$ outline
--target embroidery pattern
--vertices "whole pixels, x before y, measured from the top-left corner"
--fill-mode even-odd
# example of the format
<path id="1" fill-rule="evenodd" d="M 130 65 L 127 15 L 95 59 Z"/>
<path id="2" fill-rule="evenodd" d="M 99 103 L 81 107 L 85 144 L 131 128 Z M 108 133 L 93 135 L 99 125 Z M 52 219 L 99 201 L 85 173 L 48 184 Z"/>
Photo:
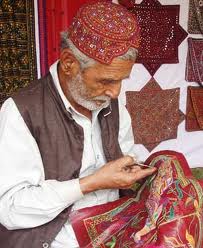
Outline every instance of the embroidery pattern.
<path id="1" fill-rule="evenodd" d="M 198 34 L 203 33 L 203 1 L 201 0 L 189 0 L 189 10 L 188 27 L 188 32 L 192 34 Z"/>
<path id="2" fill-rule="evenodd" d="M 106 64 L 110 64 L 113 58 L 123 54 L 131 47 L 138 48 L 139 44 L 139 30 L 135 16 L 130 13 L 123 6 L 106 2 L 99 2 L 89 5 L 84 5 L 78 12 L 73 22 L 69 28 L 69 37 L 76 46 L 79 49 L 88 56 L 96 60 Z"/>
<path id="3" fill-rule="evenodd" d="M 186 247 L 201 248 L 203 244 L 203 208 L 203 185 L 193 178 L 189 167 L 181 154 L 170 151 L 162 151 L 152 155 L 145 163 L 158 167 L 158 172 L 155 178 L 149 186 L 142 189 L 142 199 L 137 202 L 136 197 L 121 199 L 113 203 L 109 203 L 95 207 L 79 210 L 72 218 L 77 218 L 78 214 L 82 216 L 81 221 L 78 225 L 72 224 L 81 247 L 91 248 L 92 247 L 103 248 L 107 247 L 122 248 L 149 248 L 156 247 L 163 248 Z M 94 210 L 89 216 L 85 217 L 85 211 L 90 212 L 92 208 Z M 84 233 L 88 233 L 88 236 L 84 236 Z M 84 229 L 80 229 L 82 224 Z"/>
<path id="4" fill-rule="evenodd" d="M 180 92 L 179 88 L 172 89 L 162 90 L 158 83 L 152 78 L 140 91 L 126 91 L 126 106 L 128 110 L 132 120 L 132 124 L 134 137 L 134 142 L 137 144 L 142 144 L 150 151 L 152 150 L 161 142 L 168 139 L 173 139 L 177 137 L 177 129 L 180 122 L 184 119 L 184 115 L 180 112 L 179 107 L 179 96 Z"/>
<path id="5" fill-rule="evenodd" d="M 188 38 L 188 49 L 186 65 L 186 81 L 191 82 L 196 82 L 200 84 L 203 82 L 203 39 L 200 39 Z"/>
<path id="6" fill-rule="evenodd" d="M 187 90 L 187 99 L 186 118 L 186 130 L 189 131 L 198 131 L 203 129 L 203 88 L 201 87 L 197 87 L 189 86 Z"/>
<path id="7" fill-rule="evenodd" d="M 14 1 L 0 1 L 0 66 L 0 104 L 15 91 L 19 88 L 26 86 L 32 80 L 36 78 L 36 55 L 35 48 L 34 25 L 34 2 L 29 0 L 22 1 L 18 0 Z"/>
<path id="8" fill-rule="evenodd" d="M 160 66 L 165 63 L 178 63 L 178 47 L 181 43 L 186 37 L 187 33 L 179 24 L 179 5 L 161 5 L 158 0 L 144 0 L 139 4 L 135 4 L 133 8 L 130 9 L 132 13 L 136 14 L 139 25 L 141 29 L 141 37 L 138 58 L 135 63 L 142 63 L 152 76 L 153 76 Z"/>

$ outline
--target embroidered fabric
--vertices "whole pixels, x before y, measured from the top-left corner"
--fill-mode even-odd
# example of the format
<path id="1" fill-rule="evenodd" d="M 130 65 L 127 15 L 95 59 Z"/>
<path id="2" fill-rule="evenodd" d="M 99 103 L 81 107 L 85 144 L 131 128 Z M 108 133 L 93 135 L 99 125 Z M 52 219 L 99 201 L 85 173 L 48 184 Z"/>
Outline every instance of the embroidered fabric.
<path id="1" fill-rule="evenodd" d="M 195 39 L 190 37 L 189 39 L 188 37 L 188 50 L 186 64 L 186 81 L 191 82 L 196 82 L 203 85 L 203 39 Z"/>
<path id="2" fill-rule="evenodd" d="M 202 33 L 203 35 L 203 0 L 189 0 L 189 9 L 188 26 L 188 32 L 192 34 L 198 34 Z"/>
<path id="3" fill-rule="evenodd" d="M 203 181 L 196 180 L 193 176 L 187 162 L 182 154 L 172 151 L 160 151 L 150 156 L 145 163 L 158 168 L 156 175 L 147 179 L 134 197 L 130 197 L 122 198 L 116 201 L 105 204 L 79 210 L 71 214 L 71 219 L 72 225 L 79 243 L 80 247 L 85 248 L 97 247 L 98 248 L 112 247 L 117 248 L 148 248 L 157 247 L 162 248 L 189 247 L 202 248 L 203 242 L 203 200 L 202 196 L 203 192 Z"/>
<path id="4" fill-rule="evenodd" d="M 35 38 L 34 15 L 34 1 L 27 0 L 23 1 L 0 1 L 0 105 L 10 96 L 18 89 L 28 85 L 30 81 L 36 79 L 37 75 L 37 66 L 36 57 Z"/>
<path id="5" fill-rule="evenodd" d="M 110 64 L 113 59 L 114 58 L 125 53 L 131 47 L 139 48 L 139 28 L 137 22 L 136 17 L 133 15 L 125 8 L 123 6 L 106 1 L 99 1 L 94 3 L 83 5 L 79 10 L 68 30 L 69 32 L 69 37 L 74 44 L 79 49 L 85 54 L 90 57 L 105 64 Z"/>
<path id="6" fill-rule="evenodd" d="M 189 86 L 187 90 L 187 99 L 186 118 L 186 130 L 189 131 L 198 131 L 203 129 L 203 87 L 197 87 Z"/>
<path id="7" fill-rule="evenodd" d="M 154 75 L 155 73 L 162 64 L 166 63 L 170 64 L 179 62 L 178 57 L 178 47 L 181 43 L 186 37 L 187 33 L 179 24 L 179 5 L 161 5 L 158 0 L 144 0 L 139 4 L 135 4 L 134 7 L 129 9 L 131 12 L 136 14 L 139 25 L 141 29 L 141 36 L 139 52 L 138 56 L 137 63 L 142 63 L 147 69 L 151 75 Z"/>
<path id="8" fill-rule="evenodd" d="M 179 102 L 180 88 L 162 90 L 158 83 L 152 78 L 140 91 L 126 91 L 126 106 L 128 110 L 132 120 L 132 124 L 134 137 L 134 142 L 137 144 L 142 144 L 150 151 L 154 149 L 158 144 L 165 140 L 170 139 L 175 139 L 177 136 L 177 128 L 180 123 L 184 119 L 184 115 L 179 109 Z"/>

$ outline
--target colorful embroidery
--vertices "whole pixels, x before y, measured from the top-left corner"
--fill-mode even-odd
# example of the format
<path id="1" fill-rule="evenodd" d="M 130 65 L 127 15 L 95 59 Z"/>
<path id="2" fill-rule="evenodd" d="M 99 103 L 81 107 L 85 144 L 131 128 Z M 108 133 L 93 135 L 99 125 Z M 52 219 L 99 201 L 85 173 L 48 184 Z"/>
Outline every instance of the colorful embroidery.
<path id="1" fill-rule="evenodd" d="M 139 30 L 135 16 L 130 13 L 123 6 L 115 4 L 105 1 L 100 1 L 93 4 L 86 4 L 81 7 L 68 30 L 69 32 L 69 37 L 76 46 L 79 49 L 85 54 L 90 57 L 96 60 L 109 65 L 114 58 L 125 53 L 131 47 L 138 48 L 139 44 Z"/>
<path id="2" fill-rule="evenodd" d="M 150 151 L 152 150 L 161 142 L 168 139 L 173 139 L 177 137 L 177 129 L 180 122 L 184 119 L 184 115 L 180 112 L 179 107 L 179 88 L 163 90 L 161 88 L 155 80 L 152 78 L 140 92 L 136 91 L 126 91 L 126 106 L 131 116 L 134 138 L 134 142 L 137 144 L 142 144 Z"/>
<path id="3" fill-rule="evenodd" d="M 147 69 L 151 75 L 154 75 L 160 66 L 165 63 L 178 63 L 178 47 L 181 43 L 186 37 L 187 33 L 179 24 L 179 5 L 161 5 L 158 0 L 144 0 L 139 4 L 135 4 L 133 8 L 129 9 L 136 14 L 141 31 L 141 36 L 139 52 L 138 56 L 137 63 L 142 63 Z"/>
<path id="4" fill-rule="evenodd" d="M 157 175 L 150 185 L 150 188 L 145 187 L 142 193 L 142 199 L 138 202 L 133 198 L 122 198 L 114 202 L 79 210 L 71 215 L 72 224 L 81 247 L 91 248 L 92 247 L 103 248 L 107 247 L 122 248 L 149 248 L 156 247 L 163 248 L 186 247 L 201 248 L 203 244 L 203 195 L 202 184 L 193 178 L 187 162 L 181 154 L 171 151 L 161 151 L 150 156 L 145 163 L 158 167 L 158 171 Z"/>

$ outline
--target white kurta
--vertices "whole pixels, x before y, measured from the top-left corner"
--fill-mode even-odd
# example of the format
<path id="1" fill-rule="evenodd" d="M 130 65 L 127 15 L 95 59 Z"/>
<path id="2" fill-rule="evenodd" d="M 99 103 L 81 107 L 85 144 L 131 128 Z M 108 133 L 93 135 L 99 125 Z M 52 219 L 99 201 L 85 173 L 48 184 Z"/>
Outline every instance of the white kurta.
<path id="1" fill-rule="evenodd" d="M 79 179 L 75 179 L 63 182 L 55 180 L 45 180 L 43 164 L 37 144 L 26 125 L 13 100 L 10 98 L 3 104 L 0 114 L 0 163 L 1 167 L 0 180 L 0 222 L 6 227 L 11 230 L 16 229 L 36 227 L 52 220 L 63 210 L 73 203 L 73 210 L 85 207 L 104 203 L 118 199 L 118 190 L 101 190 L 83 195 L 80 189 Z M 82 126 L 84 133 L 84 148 L 82 160 L 82 165 L 79 178 L 91 174 L 106 163 L 101 141 L 101 133 L 99 123 L 97 118 L 99 111 L 93 111 L 93 117 L 91 121 L 86 117 L 77 112 L 70 104 L 62 92 L 59 82 L 57 72 L 57 62 L 51 66 L 50 71 L 56 86 L 67 110 L 72 112 L 72 116 L 77 123 Z M 130 118 L 128 113 L 124 106 L 119 101 L 120 120 L 119 143 L 124 154 L 132 154 L 135 152 Z M 68 220 L 51 245 L 52 248 L 63 248 L 68 247 L 73 248 L 78 246 L 73 230 Z"/>

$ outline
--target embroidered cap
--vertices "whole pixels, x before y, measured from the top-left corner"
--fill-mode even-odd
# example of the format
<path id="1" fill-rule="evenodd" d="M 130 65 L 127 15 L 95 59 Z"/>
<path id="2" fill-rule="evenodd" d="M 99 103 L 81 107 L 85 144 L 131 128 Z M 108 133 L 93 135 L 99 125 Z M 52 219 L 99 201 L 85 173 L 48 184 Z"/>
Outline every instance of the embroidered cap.
<path id="1" fill-rule="evenodd" d="M 106 1 L 100 1 L 83 5 L 78 11 L 71 24 L 68 30 L 69 36 L 70 39 L 79 50 L 88 56 L 102 63 L 106 64 L 110 64 L 114 58 L 127 52 L 130 47 L 139 48 L 139 29 L 135 15 L 131 13 L 125 8 L 123 6 Z"/>

